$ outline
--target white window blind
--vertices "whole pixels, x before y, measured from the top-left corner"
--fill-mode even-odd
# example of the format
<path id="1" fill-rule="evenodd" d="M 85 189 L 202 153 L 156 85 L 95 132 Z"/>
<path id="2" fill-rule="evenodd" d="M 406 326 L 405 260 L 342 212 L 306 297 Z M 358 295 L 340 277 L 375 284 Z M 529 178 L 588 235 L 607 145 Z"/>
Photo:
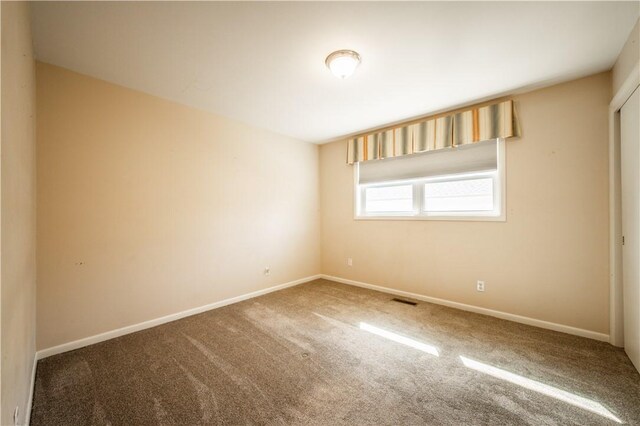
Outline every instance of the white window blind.
<path id="1" fill-rule="evenodd" d="M 362 184 L 382 182 L 393 180 L 400 180 L 483 171 L 497 170 L 497 158 L 496 139 L 470 145 L 465 145 L 455 149 L 434 151 L 393 158 L 363 162 L 359 163 L 359 182 Z"/>

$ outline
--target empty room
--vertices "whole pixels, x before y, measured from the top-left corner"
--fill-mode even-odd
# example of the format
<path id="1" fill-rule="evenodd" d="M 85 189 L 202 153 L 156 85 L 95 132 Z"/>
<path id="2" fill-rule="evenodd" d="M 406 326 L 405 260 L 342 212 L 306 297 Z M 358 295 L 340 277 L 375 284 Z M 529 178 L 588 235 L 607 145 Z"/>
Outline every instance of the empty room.
<path id="1" fill-rule="evenodd" d="M 163 1 L 117 2 L 1 1 L 0 211 L 0 425 L 640 425 L 640 1 L 546 2 L 217 2 Z"/>

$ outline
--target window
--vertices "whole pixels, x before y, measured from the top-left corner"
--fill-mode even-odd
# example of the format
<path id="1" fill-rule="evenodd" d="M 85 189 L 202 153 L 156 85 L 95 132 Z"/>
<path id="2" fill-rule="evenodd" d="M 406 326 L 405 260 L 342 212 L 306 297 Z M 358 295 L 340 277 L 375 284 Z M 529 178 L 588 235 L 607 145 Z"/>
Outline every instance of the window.
<path id="1" fill-rule="evenodd" d="M 365 208 L 368 213 L 384 213 L 413 212 L 413 185 L 409 184 L 402 185 L 365 187 L 365 197 L 366 201 Z"/>
<path id="2" fill-rule="evenodd" d="M 356 167 L 356 218 L 414 219 L 504 220 L 504 140 L 493 140 L 451 150 L 435 151 L 421 154 L 360 163 Z"/>
<path id="3" fill-rule="evenodd" d="M 467 212 L 494 211 L 493 184 L 493 180 L 491 176 L 484 177 L 428 182 L 424 184 L 424 211 L 429 212 Z"/>

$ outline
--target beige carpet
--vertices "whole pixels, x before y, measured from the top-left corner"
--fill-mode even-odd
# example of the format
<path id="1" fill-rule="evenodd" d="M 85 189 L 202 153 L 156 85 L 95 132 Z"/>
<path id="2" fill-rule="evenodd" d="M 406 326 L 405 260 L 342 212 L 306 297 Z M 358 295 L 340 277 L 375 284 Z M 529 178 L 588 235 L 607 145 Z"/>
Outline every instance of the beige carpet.
<path id="1" fill-rule="evenodd" d="M 391 295 L 320 280 L 271 294 L 46 359 L 38 363 L 31 425 L 90 425 L 293 424 L 318 425 L 345 424 L 363 425 L 556 424 L 640 424 L 640 377 L 622 350 L 603 343 L 421 302 L 415 306 L 394 302 Z"/>

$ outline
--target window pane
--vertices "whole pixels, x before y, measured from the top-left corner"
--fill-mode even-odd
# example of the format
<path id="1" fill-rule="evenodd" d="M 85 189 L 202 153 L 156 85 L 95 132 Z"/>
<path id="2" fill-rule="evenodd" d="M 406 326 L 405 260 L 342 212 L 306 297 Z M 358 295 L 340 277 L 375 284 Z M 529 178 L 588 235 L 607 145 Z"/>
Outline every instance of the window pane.
<path id="1" fill-rule="evenodd" d="M 481 178 L 453 181 L 437 182 L 427 183 L 424 188 L 425 200 L 424 210 L 428 212 L 438 212 L 491 211 L 494 209 L 493 188 L 493 178 Z"/>
<path id="2" fill-rule="evenodd" d="M 365 189 L 365 208 L 366 212 L 409 212 L 413 211 L 413 185 L 399 185 L 397 186 L 373 187 Z"/>

